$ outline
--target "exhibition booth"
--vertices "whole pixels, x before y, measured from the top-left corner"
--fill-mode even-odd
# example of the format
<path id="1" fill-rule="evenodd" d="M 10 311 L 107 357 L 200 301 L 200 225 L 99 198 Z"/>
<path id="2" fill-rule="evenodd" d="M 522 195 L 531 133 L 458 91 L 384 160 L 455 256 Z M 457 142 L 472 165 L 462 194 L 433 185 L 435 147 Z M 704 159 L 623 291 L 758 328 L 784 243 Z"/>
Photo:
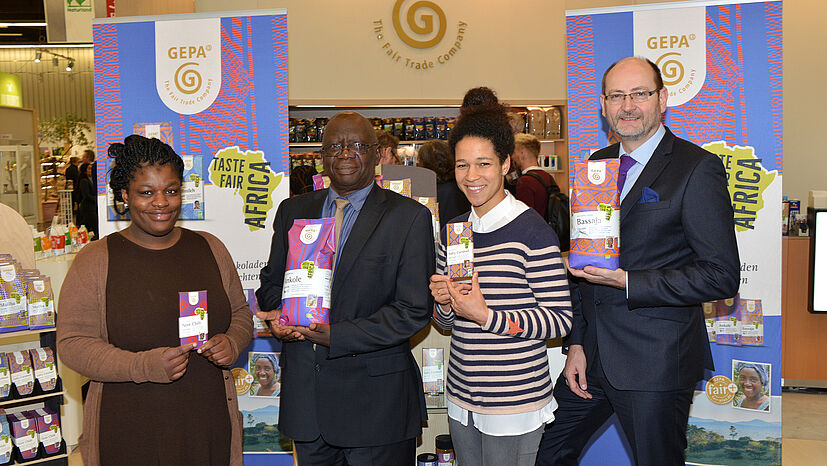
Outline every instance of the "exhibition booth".
<path id="1" fill-rule="evenodd" d="M 779 235 L 791 214 L 783 220 L 782 3 L 778 1 L 700 1 L 569 10 L 534 3 L 537 13 L 497 6 L 496 13 L 460 1 L 411 6 L 406 2 L 325 3 L 324 8 L 297 1 L 238 1 L 229 12 L 225 1 L 199 0 L 192 14 L 98 18 L 93 21 L 96 178 L 100 237 L 127 227 L 130 219 L 119 212 L 108 184 L 107 147 L 131 134 L 159 138 L 184 157 L 184 195 L 180 226 L 214 233 L 230 250 L 251 309 L 255 309 L 260 270 L 267 262 L 277 205 L 290 196 L 290 172 L 300 165 L 319 166 L 320 137 L 328 118 L 343 110 L 355 110 L 400 139 L 404 162 L 415 165 L 417 149 L 428 139 L 445 139 L 467 88 L 488 85 L 519 114 L 520 131 L 536 135 L 541 141 L 540 165 L 568 192 L 571 165 L 616 140 L 601 117 L 599 100 L 602 72 L 619 57 L 646 56 L 661 68 L 670 97 L 664 123 L 675 133 L 722 158 L 734 209 L 741 268 L 741 286 L 736 297 L 704 304 L 704 320 L 715 366 L 696 387 L 689 422 L 687 464 L 726 464 L 733 449 L 744 449 L 758 461 L 780 461 L 783 378 L 813 385 L 827 378 L 821 366 L 797 355 L 787 368 L 788 356 L 802 353 L 786 338 L 782 362 L 782 329 L 818 346 L 817 330 L 825 324 L 805 310 L 809 240 Z M 278 433 L 279 396 L 256 396 L 260 383 L 253 365 L 264 354 L 279 358 L 281 343 L 259 325 L 255 338 L 232 369 L 243 420 L 245 464 L 293 464 L 291 441 Z M 444 394 L 444 367 L 450 357 L 450 336 L 430 325 L 411 340 L 411 353 L 426 373 L 428 417 L 416 454 L 434 453 L 441 449 L 436 436 L 449 433 Z M 631 452 L 615 416 L 592 438 L 580 464 L 633 463 Z M 74 446 L 81 431 L 83 377 L 60 364 L 63 442 Z M 740 367 L 755 363 L 768 375 L 762 390 L 770 402 L 759 410 L 741 407 Z M 37 260 L 36 267 L 51 277 L 56 296 L 75 253 Z M 33 204 L 26 214 L 26 192 L 18 180 L 15 197 L 0 201 L 16 207 L 30 225 L 42 223 L 47 209 Z M 565 363 L 561 340 L 547 342 L 550 371 L 554 381 Z M 381 175 L 387 180 L 417 179 L 412 167 L 396 167 Z M 414 181 L 411 198 L 435 197 L 430 188 Z M 508 24 L 521 24 L 519 34 L 503 34 Z M 38 335 L 37 343 L 54 348 L 54 339 Z M 36 174 L 31 172 L 30 190 L 40 192 Z"/>

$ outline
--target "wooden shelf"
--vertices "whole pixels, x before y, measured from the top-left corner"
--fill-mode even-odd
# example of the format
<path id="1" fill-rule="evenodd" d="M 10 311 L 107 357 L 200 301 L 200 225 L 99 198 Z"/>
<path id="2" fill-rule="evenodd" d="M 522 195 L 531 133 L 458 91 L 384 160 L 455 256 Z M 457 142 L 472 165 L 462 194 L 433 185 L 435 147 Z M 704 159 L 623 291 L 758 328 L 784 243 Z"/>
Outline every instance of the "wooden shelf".
<path id="1" fill-rule="evenodd" d="M 11 332 L 0 333 L 0 339 L 8 337 L 22 336 L 31 335 L 36 335 L 51 332 L 55 332 L 57 328 L 53 327 L 52 328 L 48 328 L 36 330 L 23 330 Z"/>
<path id="2" fill-rule="evenodd" d="M 23 463 L 14 463 L 17 464 L 23 464 L 27 465 L 43 463 L 57 460 L 61 459 L 68 458 L 69 453 L 62 454 L 48 457 L 27 461 Z"/>
<path id="3" fill-rule="evenodd" d="M 288 107 L 329 108 L 358 108 L 362 107 L 383 108 L 431 108 L 460 107 L 462 103 L 461 99 L 370 99 L 348 100 L 326 99 L 288 99 Z M 541 107 L 566 105 L 567 100 L 543 99 L 511 99 L 500 96 L 500 101 L 504 102 L 513 107 Z"/>
<path id="4" fill-rule="evenodd" d="M 0 402 L 0 407 L 5 407 L 12 406 L 18 404 L 24 404 L 32 402 L 46 399 L 57 396 L 62 396 L 66 393 L 63 391 L 58 392 L 50 393 L 31 397 L 16 399 L 9 400 Z"/>
<path id="5" fill-rule="evenodd" d="M 289 143 L 289 147 L 319 147 L 323 144 L 320 142 L 298 142 L 294 143 Z M 427 139 L 425 140 L 406 140 L 398 142 L 401 145 L 407 145 L 422 144 L 434 139 Z M 540 139 L 540 143 L 547 143 L 566 142 L 566 139 Z"/>

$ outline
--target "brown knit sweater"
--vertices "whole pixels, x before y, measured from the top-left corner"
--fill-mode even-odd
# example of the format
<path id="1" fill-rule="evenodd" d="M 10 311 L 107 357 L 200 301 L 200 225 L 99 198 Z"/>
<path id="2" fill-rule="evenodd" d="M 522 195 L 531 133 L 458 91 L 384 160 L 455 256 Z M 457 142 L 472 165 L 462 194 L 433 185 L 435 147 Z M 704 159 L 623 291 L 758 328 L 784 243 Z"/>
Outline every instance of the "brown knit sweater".
<path id="1" fill-rule="evenodd" d="M 108 270 L 108 254 L 107 241 L 102 239 L 88 245 L 78 253 L 61 287 L 57 326 L 57 344 L 59 357 L 66 365 L 92 380 L 84 408 L 83 432 L 79 440 L 85 466 L 99 466 L 98 447 L 100 402 L 104 382 L 141 382 L 170 383 L 161 362 L 161 355 L 165 347 L 136 353 L 119 349 L 108 342 L 106 316 L 106 282 Z M 251 340 L 253 333 L 252 319 L 234 262 L 226 248 L 218 238 L 206 232 L 196 232 L 206 239 L 218 265 L 225 290 L 231 305 L 232 319 L 226 334 L 232 345 L 235 360 Z M 235 385 L 229 370 L 223 370 L 225 388 L 232 427 L 231 450 L 231 465 L 242 465 L 242 420 L 238 407 Z"/>

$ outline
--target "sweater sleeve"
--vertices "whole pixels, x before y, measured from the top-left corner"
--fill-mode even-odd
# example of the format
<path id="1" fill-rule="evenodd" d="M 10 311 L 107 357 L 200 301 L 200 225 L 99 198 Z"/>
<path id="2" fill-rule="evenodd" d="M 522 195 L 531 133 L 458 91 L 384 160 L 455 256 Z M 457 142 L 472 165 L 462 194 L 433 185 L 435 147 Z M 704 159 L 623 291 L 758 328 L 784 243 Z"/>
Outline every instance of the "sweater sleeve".
<path id="1" fill-rule="evenodd" d="M 531 339 L 543 339 L 565 337 L 571 329 L 572 315 L 569 287 L 565 269 L 557 245 L 551 242 L 544 247 L 537 249 L 528 248 L 525 254 L 525 279 L 533 296 L 534 304 L 518 310 L 489 310 L 489 318 L 481 328 L 485 331 L 505 335 Z"/>
<path id="2" fill-rule="evenodd" d="M 203 236 L 208 242 L 219 268 L 223 285 L 231 306 L 231 323 L 225 334 L 229 339 L 233 348 L 233 364 L 237 360 L 242 350 L 248 346 L 253 336 L 252 314 L 249 308 L 237 271 L 234 261 L 225 246 L 218 238 L 211 234 L 199 231 L 197 233 Z"/>
<path id="3" fill-rule="evenodd" d="M 57 324 L 57 347 L 60 358 L 68 367 L 93 380 L 101 382 L 147 382 L 166 383 L 170 381 L 164 369 L 161 357 L 165 347 L 139 352 L 133 352 L 120 349 L 109 343 L 106 334 L 106 281 L 108 266 L 107 239 L 102 239 L 84 247 L 73 262 L 62 285 L 58 303 Z"/>

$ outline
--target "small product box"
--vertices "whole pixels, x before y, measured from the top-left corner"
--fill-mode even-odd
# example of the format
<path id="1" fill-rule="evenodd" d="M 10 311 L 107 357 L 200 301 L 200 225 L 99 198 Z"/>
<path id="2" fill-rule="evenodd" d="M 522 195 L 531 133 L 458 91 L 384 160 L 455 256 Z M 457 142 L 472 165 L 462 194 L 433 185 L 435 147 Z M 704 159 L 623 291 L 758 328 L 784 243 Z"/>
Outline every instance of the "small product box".
<path id="1" fill-rule="evenodd" d="M 258 337 L 269 337 L 273 336 L 267 323 L 258 318 L 255 314 L 261 310 L 255 294 L 255 289 L 244 289 L 247 299 L 248 306 L 253 314 L 252 320 L 254 325 L 255 335 Z"/>
<path id="2" fill-rule="evenodd" d="M 44 348 L 29 349 L 30 355 L 35 378 L 44 393 L 56 389 L 58 377 L 54 354 L 51 348 L 45 346 Z"/>
<path id="3" fill-rule="evenodd" d="M 10 425 L 5 415 L 0 415 L 0 464 L 6 464 L 11 463 L 13 446 L 12 439 L 12 434 L 10 430 Z"/>
<path id="4" fill-rule="evenodd" d="M 456 281 L 467 280 L 471 278 L 473 274 L 473 235 L 471 222 L 463 222 L 459 223 L 450 223 L 446 225 L 446 231 L 447 247 L 446 258 L 447 274 L 450 279 Z"/>
<path id="5" fill-rule="evenodd" d="M 37 420 L 31 412 L 23 412 L 21 413 L 14 413 L 7 416 L 10 426 L 14 445 L 17 447 L 23 460 L 33 459 L 37 456 L 39 439 L 37 432 Z"/>
<path id="6" fill-rule="evenodd" d="M 444 393 L 444 348 L 423 348 L 422 353 L 422 368 L 423 374 L 422 378 L 425 392 L 431 394 L 435 394 Z"/>
<path id="7" fill-rule="evenodd" d="M 798 218 L 801 213 L 800 204 L 800 200 L 788 200 L 789 204 L 788 225 L 787 229 L 790 236 L 798 236 L 797 225 Z"/>
<path id="8" fill-rule="evenodd" d="M 7 353 L 10 375 L 12 383 L 16 388 L 19 395 L 26 396 L 33 394 L 34 384 L 34 374 L 31 363 L 31 358 L 27 350 L 17 351 Z"/>
<path id="9" fill-rule="evenodd" d="M 389 190 L 397 193 L 406 197 L 411 197 L 411 178 L 404 178 L 406 179 L 394 180 L 382 180 L 382 187 Z"/>
<path id="10" fill-rule="evenodd" d="M 11 375 L 8 360 L 8 356 L 4 353 L 0 353 L 0 399 L 9 398 L 11 391 Z"/>
<path id="11" fill-rule="evenodd" d="M 51 455 L 59 453 L 61 448 L 62 438 L 59 415 L 47 408 L 42 408 L 31 411 L 25 411 L 24 414 L 35 419 L 37 435 L 40 443 L 43 445 L 43 450 L 46 455 Z"/>
<path id="12" fill-rule="evenodd" d="M 208 339 L 207 290 L 200 291 L 179 292 L 179 337 L 181 345 L 192 343 L 196 344 L 195 349 L 200 348 Z"/>
<path id="13" fill-rule="evenodd" d="M 33 330 L 51 328 L 55 328 L 55 317 L 53 293 L 49 277 L 36 276 L 26 280 L 27 288 L 27 292 L 28 328 Z"/>
<path id="14" fill-rule="evenodd" d="M 28 329 L 27 302 L 27 295 L 26 286 L 18 263 L 11 261 L 0 262 L 0 332 L 9 332 Z"/>

